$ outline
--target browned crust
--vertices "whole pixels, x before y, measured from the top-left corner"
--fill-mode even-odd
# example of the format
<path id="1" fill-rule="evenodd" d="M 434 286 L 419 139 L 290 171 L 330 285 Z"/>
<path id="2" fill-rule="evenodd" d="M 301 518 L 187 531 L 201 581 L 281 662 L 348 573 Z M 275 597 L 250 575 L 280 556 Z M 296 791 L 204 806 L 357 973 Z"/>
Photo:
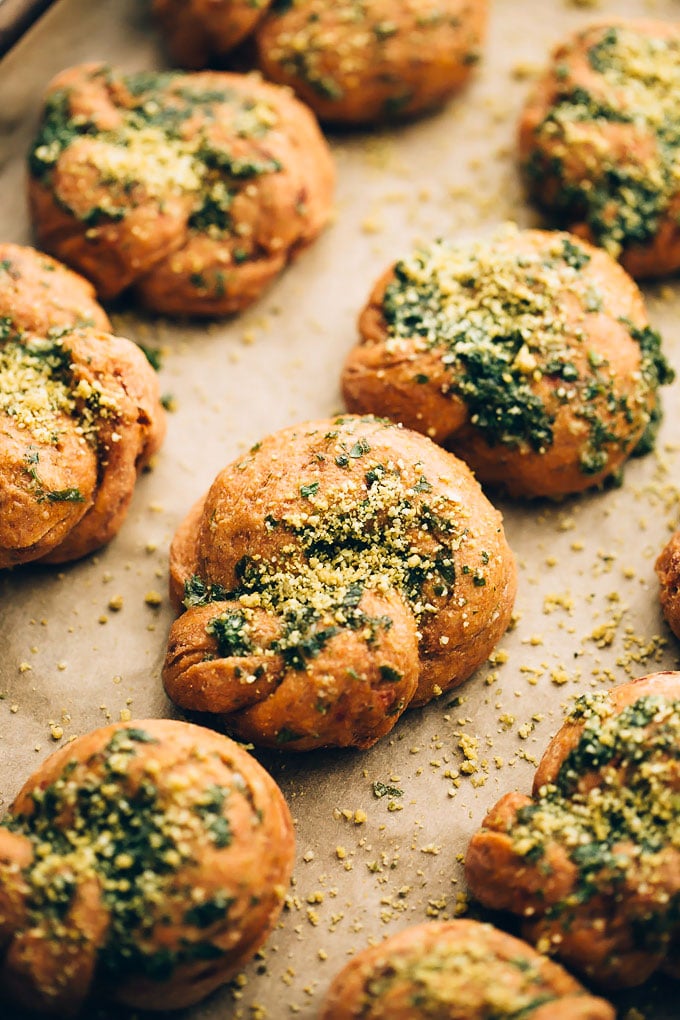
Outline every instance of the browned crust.
<path id="1" fill-rule="evenodd" d="M 472 423 L 465 400 L 450 389 L 452 377 L 436 349 L 422 351 L 415 336 L 402 342 L 396 351 L 388 350 L 389 328 L 383 313 L 384 292 L 395 277 L 393 265 L 378 279 L 359 318 L 360 341 L 348 354 L 341 379 L 347 409 L 355 413 L 372 413 L 392 419 L 429 436 L 465 460 L 482 483 L 501 488 L 519 498 L 547 497 L 557 498 L 595 486 L 619 469 L 634 449 L 647 424 L 649 412 L 656 402 L 656 395 L 650 390 L 641 401 L 632 401 L 636 411 L 631 421 L 622 413 L 610 413 L 603 399 L 594 403 L 606 428 L 619 438 L 608 445 L 606 464 L 598 472 L 586 473 L 580 468 L 580 456 L 587 434 L 586 422 L 575 418 L 571 405 L 558 397 L 561 380 L 547 375 L 531 383 L 531 389 L 554 418 L 552 446 L 539 453 L 523 442 L 514 447 L 498 443 L 492 446 Z M 641 348 L 620 320 L 624 318 L 640 329 L 648 324 L 643 298 L 635 283 L 621 267 L 603 251 L 580 241 L 591 262 L 580 271 L 600 287 L 606 301 L 603 310 L 586 314 L 572 293 L 555 294 L 555 306 L 565 314 L 571 330 L 565 338 L 573 362 L 585 379 L 593 374 L 588 359 L 590 350 L 602 355 L 619 396 L 636 396 L 640 386 Z M 531 230 L 503 239 L 503 249 L 533 252 L 546 250 L 560 234 Z"/>
<path id="2" fill-rule="evenodd" d="M 182 122 L 182 142 L 189 142 L 199 135 L 236 160 L 281 168 L 238 179 L 224 170 L 224 184 L 236 192 L 229 209 L 230 227 L 214 235 L 190 223 L 191 215 L 201 207 L 202 195 L 167 180 L 153 189 L 138 180 L 125 191 L 97 167 L 97 133 L 118 129 L 135 101 L 121 75 L 93 63 L 66 70 L 51 83 L 46 96 L 65 90 L 71 114 L 90 119 L 96 130 L 73 140 L 61 153 L 55 166 L 43 178 L 29 177 L 29 196 L 35 228 L 41 244 L 92 279 L 101 297 L 112 298 L 132 286 L 147 308 L 172 315 L 221 316 L 236 313 L 254 301 L 298 252 L 311 243 L 329 219 L 334 183 L 334 171 L 330 152 L 312 114 L 286 91 L 251 76 L 213 72 L 172 76 L 154 92 L 155 102 L 173 104 L 173 89 L 179 84 L 209 97 L 223 89 L 237 104 L 243 96 L 256 107 L 260 103 L 272 112 L 275 123 L 262 136 L 240 130 L 229 99 L 209 98 Z M 91 223 L 91 210 L 112 207 L 124 209 L 124 215 Z"/>
<path id="3" fill-rule="evenodd" d="M 80 434 L 78 420 L 62 411 L 55 420 L 56 442 L 37 438 L 18 426 L 12 415 L 0 415 L 0 568 L 38 560 L 57 564 L 80 558 L 109 541 L 118 532 L 127 512 L 138 473 L 160 446 L 165 433 L 165 415 L 160 404 L 157 378 L 141 350 L 128 340 L 87 329 L 68 333 L 61 342 L 71 357 L 72 388 L 98 386 L 113 405 L 107 416 L 98 419 L 95 439 L 88 439 Z M 46 493 L 77 489 L 80 499 L 53 502 Z"/>
<path id="4" fill-rule="evenodd" d="M 527 944 L 489 925 L 470 920 L 428 923 L 407 928 L 398 934 L 358 953 L 334 979 L 322 1007 L 320 1020 L 416 1020 L 437 1016 L 468 1020 L 483 1020 L 490 1015 L 503 1016 L 500 989 L 510 997 L 518 989 L 538 1002 L 548 1000 L 525 1014 L 529 1020 L 615 1020 L 615 1010 L 602 999 L 593 997 L 561 967 L 539 954 Z M 433 954 L 442 954 L 440 968 L 429 998 L 421 1005 L 424 987 L 418 977 L 418 967 L 426 964 Z M 466 982 L 457 975 L 447 983 L 444 955 L 447 951 L 464 956 L 469 953 L 470 975 Z M 369 988 L 382 985 L 383 991 L 371 995 Z M 530 987 L 525 976 L 528 969 L 533 969 Z"/>
<path id="5" fill-rule="evenodd" d="M 583 88 L 597 97 L 606 97 L 608 88 L 602 77 L 590 64 L 587 58 L 588 49 L 602 37 L 608 28 L 619 26 L 631 28 L 637 35 L 663 39 L 679 38 L 678 24 L 651 19 L 626 19 L 614 17 L 597 21 L 579 30 L 555 48 L 548 68 L 533 86 L 519 123 L 519 157 L 525 169 L 532 159 L 539 161 L 541 169 L 527 177 L 527 185 L 533 198 L 548 211 L 553 211 L 561 193 L 566 186 L 599 178 L 603 157 L 615 165 L 642 163 L 658 149 L 654 133 L 638 124 L 616 123 L 581 125 L 581 136 L 578 145 L 572 142 L 566 147 L 557 134 L 539 139 L 537 129 L 561 96 L 573 89 Z M 673 196 L 661 217 L 655 235 L 645 243 L 627 243 L 620 257 L 621 264 L 636 278 L 655 277 L 673 272 L 680 267 L 680 191 Z M 562 224 L 585 239 L 593 241 L 592 231 L 580 215 Z M 550 168 L 556 157 L 564 163 L 566 177 L 561 181 Z"/>
<path id="6" fill-rule="evenodd" d="M 670 700 L 680 698 L 680 674 L 669 670 L 634 679 L 611 689 L 609 696 L 609 703 L 619 712 L 642 697 L 649 695 L 661 696 Z M 583 729 L 583 723 L 566 721 L 556 736 L 551 740 L 542 757 L 536 772 L 533 785 L 534 795 L 543 786 L 554 781 L 562 762 L 578 743 Z"/>
<path id="7" fill-rule="evenodd" d="M 222 57 L 252 34 L 257 48 L 259 66 L 271 81 L 289 86 L 323 119 L 331 122 L 366 123 L 412 116 L 440 105 L 464 86 L 477 60 L 486 29 L 488 6 L 486 0 L 420 0 L 416 7 L 407 0 L 368 0 L 359 8 L 345 0 L 331 5 L 321 0 L 299 0 L 280 11 L 272 9 L 271 0 L 154 0 L 154 9 L 172 56 L 184 67 L 201 67 Z"/>
<path id="8" fill-rule="evenodd" d="M 362 5 L 363 19 L 357 23 L 357 8 L 343 0 L 331 6 L 323 0 L 297 0 L 284 11 L 272 10 L 271 0 L 154 0 L 153 8 L 173 58 L 183 67 L 200 68 L 220 59 L 252 33 L 257 49 L 260 69 L 273 81 L 289 86 L 325 121 L 340 123 L 367 123 L 410 117 L 439 106 L 466 83 L 479 56 L 488 18 L 488 0 L 419 0 L 417 7 L 405 0 L 370 0 Z"/>
<path id="9" fill-rule="evenodd" d="M 98 441 L 100 456 L 98 485 L 92 505 L 77 526 L 54 552 L 42 557 L 44 562 L 59 563 L 79 558 L 110 541 L 120 529 L 128 511 L 137 477 L 160 448 L 166 432 L 166 420 L 160 401 L 158 380 L 142 351 L 124 338 L 111 337 L 104 341 L 109 350 L 104 351 L 100 336 L 97 341 L 93 339 L 86 355 L 89 370 L 95 374 L 109 372 L 117 382 L 119 411 L 114 419 L 99 430 Z"/>
<path id="10" fill-rule="evenodd" d="M 663 613 L 671 629 L 677 637 L 680 637 L 680 531 L 676 531 L 660 554 L 656 562 L 655 567 L 660 587 L 659 595 Z"/>
<path id="11" fill-rule="evenodd" d="M 107 315 L 96 299 L 94 289 L 88 281 L 49 256 L 32 248 L 6 242 L 0 245 L 0 318 L 8 318 L 22 330 L 43 335 L 54 327 L 73 326 L 88 326 L 101 331 L 111 332 L 111 325 Z"/>
<path id="12" fill-rule="evenodd" d="M 416 434 L 375 421 L 347 418 L 302 424 L 268 437 L 249 456 L 230 465 L 218 476 L 207 496 L 194 506 L 173 540 L 170 563 L 172 597 L 178 602 L 185 582 L 193 575 L 228 592 L 238 588 L 237 565 L 244 557 L 260 556 L 267 563 L 280 552 L 282 543 L 297 542 L 286 529 L 269 529 L 266 519 L 310 510 L 310 503 L 300 495 L 298 478 L 317 477 L 321 492 L 340 492 L 355 468 L 337 466 L 327 438 L 339 430 L 350 445 L 363 440 L 373 460 L 403 463 L 404 476 L 412 486 L 423 471 L 454 502 L 458 526 L 467 536 L 455 555 L 456 573 L 455 593 L 432 597 L 437 612 L 428 612 L 417 627 L 414 615 L 397 590 L 364 591 L 358 608 L 370 618 L 389 617 L 391 626 L 378 631 L 368 646 L 363 632 L 342 627 L 302 669 L 287 666 L 279 654 L 219 656 L 216 639 L 205 631 L 206 623 L 221 614 L 239 611 L 240 604 L 227 601 L 189 609 L 172 627 L 163 676 L 168 693 L 183 708 L 215 712 L 229 729 L 254 742 L 278 745 L 287 732 L 286 749 L 299 750 L 328 745 L 368 747 L 391 728 L 408 705 L 421 705 L 466 679 L 485 659 L 508 625 L 516 588 L 515 563 L 503 537 L 500 515 L 490 506 L 465 465 Z M 272 613 L 258 610 L 248 625 L 258 636 L 257 648 L 268 648 L 278 635 L 282 623 Z M 475 583 L 475 570 L 486 559 L 484 582 Z M 358 479 L 363 480 L 363 469 L 357 465 Z"/>
<path id="13" fill-rule="evenodd" d="M 239 608 L 238 604 L 217 602 L 190 611 L 176 621 L 171 631 L 163 676 L 166 692 L 181 708 L 218 714 L 229 728 L 234 724 L 241 738 L 274 747 L 283 726 L 301 735 L 294 743 L 295 750 L 308 750 L 329 743 L 339 746 L 369 747 L 392 729 L 397 716 L 412 699 L 418 683 L 418 655 L 414 619 L 398 598 L 366 595 L 360 606 L 369 616 L 390 616 L 393 625 L 373 642 L 371 656 L 366 655 L 365 640 L 346 630 L 330 641 L 315 659 L 313 671 L 287 670 L 281 656 L 274 660 L 262 655 L 214 658 L 216 643 L 205 631 L 206 624 L 219 613 Z M 273 619 L 262 612 L 255 624 L 263 642 L 275 640 L 281 630 Z M 401 676 L 398 682 L 383 680 L 379 666 L 394 664 Z M 320 729 L 318 706 L 319 698 L 328 703 Z M 264 665 L 268 669 L 260 679 L 251 680 Z"/>
<path id="14" fill-rule="evenodd" d="M 370 0 L 362 6 L 366 16 L 358 23 L 355 16 L 356 9 L 346 0 L 331 5 L 321 0 L 299 0 L 283 12 L 272 12 L 258 25 L 255 35 L 260 67 L 271 80 L 291 86 L 322 120 L 332 122 L 365 123 L 411 116 L 440 105 L 466 82 L 477 59 L 486 28 L 487 0 L 421 0 L 417 6 L 404 0 Z"/>
<path id="15" fill-rule="evenodd" d="M 181 612 L 185 581 L 191 576 L 195 569 L 195 565 L 198 561 L 198 542 L 206 497 L 197 500 L 180 524 L 175 533 L 170 546 L 169 583 L 170 596 L 176 612 Z"/>
<path id="16" fill-rule="evenodd" d="M 653 926 L 660 903 L 673 902 L 680 894 L 680 855 L 671 842 L 660 850 L 654 878 L 633 863 L 624 883 L 612 887 L 604 871 L 598 877 L 598 888 L 583 900 L 578 897 L 579 871 L 558 837 L 547 838 L 539 859 L 523 855 L 514 846 L 512 834 L 524 810 L 533 805 L 533 799 L 518 793 L 507 793 L 489 812 L 469 845 L 465 863 L 467 881 L 473 894 L 487 906 L 522 915 L 524 937 L 585 974 L 606 989 L 638 986 L 658 970 L 677 973 L 677 932 L 672 929 L 645 947 L 640 937 L 644 925 Z M 645 696 L 654 695 L 673 701 L 680 699 L 680 672 L 662 672 L 639 678 L 610 690 L 608 699 L 616 714 Z M 533 788 L 534 799 L 556 778 L 564 761 L 578 743 L 585 723 L 568 720 L 548 746 L 536 772 Z M 582 793 L 604 785 L 602 773 L 594 769 L 578 775 L 577 788 Z M 622 836 L 617 848 L 633 862 L 637 859 L 634 846 Z"/>
<path id="17" fill-rule="evenodd" d="M 225 55 L 251 33 L 270 7 L 272 0 L 152 0 L 152 9 L 166 40 L 166 44 L 176 65 L 190 69 L 199 69 Z"/>
<path id="18" fill-rule="evenodd" d="M 33 809 L 32 790 L 50 785 L 69 767 L 71 780 L 78 783 L 101 771 L 106 745 L 116 731 L 132 727 L 144 730 L 154 741 L 140 744 L 125 777 L 131 793 L 152 774 L 166 806 L 182 802 L 182 790 L 191 789 L 195 794 L 219 784 L 229 791 L 224 808 L 231 836 L 229 844 L 220 846 L 205 837 L 194 836 L 191 858 L 173 877 L 170 890 L 188 889 L 201 893 L 195 903 L 223 895 L 232 901 L 229 910 L 200 933 L 223 951 L 216 959 L 176 964 L 166 981 L 123 975 L 115 986 L 102 985 L 96 975 L 97 958 L 109 935 L 109 917 L 96 876 L 78 884 L 69 912 L 56 932 L 47 916 L 44 929 L 27 924 L 24 909 L 28 888 L 15 869 L 29 865 L 33 853 L 27 836 L 0 831 L 0 904 L 11 904 L 0 928 L 6 951 L 1 970 L 5 994 L 22 1006 L 62 1016 L 75 1014 L 91 996 L 104 996 L 136 1009 L 173 1010 L 194 1004 L 225 982 L 253 955 L 276 923 L 293 865 L 294 838 L 291 818 L 279 788 L 252 757 L 228 739 L 203 728 L 172 720 L 144 720 L 106 727 L 82 737 L 53 754 L 24 786 L 9 810 L 31 816 Z M 182 915 L 191 899 L 173 897 L 158 905 L 150 937 L 158 948 L 178 948 L 185 937 L 196 939 L 196 929 Z"/>

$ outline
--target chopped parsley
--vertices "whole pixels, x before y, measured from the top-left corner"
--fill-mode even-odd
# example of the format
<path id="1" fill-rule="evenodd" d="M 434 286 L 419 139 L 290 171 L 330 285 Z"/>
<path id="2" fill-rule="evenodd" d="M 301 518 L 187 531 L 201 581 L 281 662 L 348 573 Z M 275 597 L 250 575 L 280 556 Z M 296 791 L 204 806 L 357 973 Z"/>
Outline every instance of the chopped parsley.
<path id="1" fill-rule="evenodd" d="M 93 117 L 74 116 L 70 89 L 57 90 L 48 97 L 40 126 L 29 157 L 30 173 L 48 186 L 61 155 L 82 136 L 92 139 L 88 159 L 97 168 L 104 190 L 102 201 L 84 213 L 76 213 L 58 193 L 58 202 L 90 228 L 123 219 L 132 206 L 131 193 L 137 185 L 160 202 L 169 194 L 188 194 L 194 199 L 188 222 L 190 230 L 219 238 L 233 233 L 232 204 L 244 185 L 258 177 L 279 173 L 283 168 L 279 160 L 262 153 L 259 146 L 247 147 L 246 140 L 264 138 L 278 122 L 275 109 L 262 100 L 229 88 L 204 89 L 184 74 L 144 72 L 122 76 L 103 66 L 91 72 L 92 79 L 102 79 L 113 98 L 119 90 L 130 99 L 117 105 L 121 122 L 114 128 L 100 130 Z M 217 139 L 210 126 L 222 115 L 230 124 L 238 143 Z M 240 244 L 233 255 L 236 263 L 244 261 L 248 256 Z M 216 277 L 216 298 L 224 294 L 224 278 Z M 192 285 L 202 290 L 203 284 L 194 273 Z M 192 119 L 196 128 L 189 135 L 185 125 Z"/>
<path id="2" fill-rule="evenodd" d="M 386 796 L 399 798 L 403 796 L 404 791 L 396 787 L 389 785 L 387 785 L 380 781 L 375 781 L 372 785 L 373 793 L 376 798 L 380 799 Z"/>
<path id="3" fill-rule="evenodd" d="M 640 344 L 643 357 L 642 372 L 620 382 L 601 354 L 593 348 L 584 369 L 575 364 L 582 336 L 564 309 L 566 300 L 579 302 L 585 315 L 605 310 L 603 293 L 595 276 L 587 276 L 591 256 L 579 240 L 559 233 L 535 246 L 523 245 L 517 232 L 506 232 L 490 242 L 458 248 L 440 241 L 397 263 L 383 296 L 382 310 L 387 328 L 386 351 L 395 355 L 404 350 L 437 354 L 449 377 L 440 391 L 465 403 L 469 421 L 490 446 L 500 445 L 543 454 L 554 444 L 554 422 L 562 404 L 569 404 L 572 414 L 586 424 L 578 464 L 585 475 L 606 472 L 613 450 L 628 450 L 630 434 L 657 423 L 656 398 L 649 397 L 673 375 L 661 351 L 659 335 L 649 327 L 640 330 L 625 322 L 632 338 Z"/>
<path id="4" fill-rule="evenodd" d="M 365 594 L 384 590 L 387 583 L 401 594 L 418 620 L 431 610 L 431 600 L 447 596 L 456 578 L 454 555 L 466 536 L 458 530 L 456 502 L 435 492 L 434 487 L 423 475 L 407 482 L 399 465 L 368 459 L 376 454 L 360 427 L 339 422 L 343 430 L 319 439 L 321 449 L 309 451 L 330 460 L 345 449 L 362 451 L 359 457 L 349 457 L 347 470 L 358 478 L 360 488 L 335 486 L 323 490 L 321 481 L 299 485 L 290 510 L 273 520 L 267 514 L 262 523 L 268 533 L 275 528 L 281 535 L 281 548 L 274 558 L 244 555 L 235 565 L 236 584 L 229 592 L 198 577 L 192 577 L 185 584 L 185 605 L 189 607 L 217 600 L 229 602 L 230 607 L 207 623 L 207 632 L 215 638 L 220 656 L 280 656 L 284 668 L 304 671 L 341 632 L 352 631 L 370 647 L 393 624 L 389 615 L 373 615 L 361 606 Z M 277 618 L 281 631 L 263 643 L 258 640 L 258 616 L 262 612 Z M 396 684 L 402 673 L 387 663 L 379 668 L 382 680 Z M 312 495 L 319 497 L 308 511 L 305 503 Z"/>
<path id="5" fill-rule="evenodd" d="M 195 888 L 179 877 L 183 867 L 194 869 L 195 842 L 205 833 L 217 848 L 229 846 L 231 838 L 229 823 L 223 812 L 230 790 L 218 785 L 199 791 L 190 786 L 172 797 L 157 783 L 157 772 L 139 759 L 140 745 L 152 746 L 159 741 L 145 729 L 134 726 L 117 728 L 106 745 L 82 762 L 72 758 L 49 785 L 36 785 L 29 794 L 33 805 L 25 812 L 9 812 L 0 825 L 29 839 L 35 853 L 24 873 L 29 892 L 26 904 L 27 922 L 46 942 L 63 938 L 63 921 L 72 907 L 78 888 L 95 877 L 108 921 L 104 941 L 97 952 L 97 966 L 109 981 L 133 975 L 159 980 L 169 978 L 175 968 L 195 959 L 219 958 L 224 951 L 203 938 L 197 940 L 172 938 L 165 946 L 163 937 L 174 907 L 184 908 L 184 921 L 202 930 L 227 917 L 232 900 L 223 892 L 215 891 L 212 898 L 192 903 Z"/>
<path id="6" fill-rule="evenodd" d="M 205 582 L 197 575 L 193 575 L 184 583 L 184 596 L 183 603 L 186 608 L 194 606 L 202 606 L 214 601 L 223 601 L 227 599 L 227 590 L 218 584 L 209 584 Z"/>
<path id="7" fill-rule="evenodd" d="M 44 496 L 39 497 L 38 502 L 43 498 L 50 502 L 84 502 L 84 498 L 80 490 L 74 486 L 59 490 L 49 490 L 44 492 Z"/>
<path id="8" fill-rule="evenodd" d="M 565 224 L 586 222 L 596 242 L 616 258 L 632 246 L 650 244 L 678 191 L 676 169 L 680 153 L 680 38 L 676 36 L 663 37 L 622 25 L 601 28 L 601 34 L 587 49 L 587 62 L 599 78 L 592 92 L 581 85 L 582 78 L 573 71 L 577 63 L 562 63 L 556 75 L 557 95 L 542 122 L 535 128 L 534 145 L 525 168 L 536 197 L 550 207 Z M 611 123 L 623 125 L 630 142 L 607 151 L 599 145 Z M 562 158 L 561 149 L 568 148 L 576 165 L 585 167 L 576 176 Z M 598 142 L 596 159 L 592 156 L 594 136 Z"/>
<path id="9" fill-rule="evenodd" d="M 206 632 L 215 637 L 221 657 L 242 656 L 246 655 L 254 648 L 249 636 L 249 630 L 247 622 L 243 614 L 232 610 L 214 618 L 206 626 Z"/>
<path id="10" fill-rule="evenodd" d="M 617 912 L 625 913 L 628 896 L 635 900 L 639 889 L 645 888 L 645 925 L 640 930 L 639 948 L 662 949 L 678 926 L 678 897 L 667 894 L 665 882 L 656 880 L 662 874 L 667 850 L 680 847 L 680 804 L 675 778 L 680 732 L 680 702 L 649 693 L 617 712 L 606 694 L 588 694 L 578 698 L 569 721 L 582 724 L 581 737 L 560 765 L 554 783 L 540 788 L 532 804 L 520 809 L 510 832 L 514 853 L 528 861 L 541 862 L 549 844 L 557 844 L 567 853 L 577 872 L 574 886 L 560 900 L 545 909 L 546 917 L 558 919 L 566 927 L 593 896 L 616 897 Z"/>
<path id="11" fill-rule="evenodd" d="M 403 677 L 402 673 L 390 665 L 381 665 L 379 668 L 379 672 L 382 680 L 393 683 L 396 683 L 401 681 Z"/>

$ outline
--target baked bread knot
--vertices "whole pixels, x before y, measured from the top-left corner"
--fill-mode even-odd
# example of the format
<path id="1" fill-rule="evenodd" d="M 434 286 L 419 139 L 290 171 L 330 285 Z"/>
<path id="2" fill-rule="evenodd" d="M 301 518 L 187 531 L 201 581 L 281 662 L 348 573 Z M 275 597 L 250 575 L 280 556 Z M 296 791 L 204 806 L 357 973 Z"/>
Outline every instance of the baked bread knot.
<path id="1" fill-rule="evenodd" d="M 140 348 L 128 340 L 101 331 L 110 328 L 106 315 L 94 299 L 91 284 L 44 254 L 14 245 L 0 245 L 0 569 L 35 560 L 57 563 L 78 559 L 108 542 L 119 530 L 127 512 L 138 474 L 161 445 L 165 432 L 165 414 L 161 405 L 157 377 Z"/>
<path id="2" fill-rule="evenodd" d="M 650 327 L 642 296 L 632 279 L 609 255 L 569 234 L 509 229 L 489 240 L 461 247 L 439 241 L 394 264 L 378 281 L 359 320 L 360 342 L 349 354 L 341 383 L 349 410 L 383 415 L 429 435 L 468 462 L 481 482 L 504 488 L 514 497 L 559 497 L 597 485 L 619 470 L 629 455 L 651 450 L 660 418 L 657 388 L 674 377 L 662 353 L 660 335 Z"/>
<path id="3" fill-rule="evenodd" d="M 560 966 L 538 953 L 526 943 L 495 928 L 472 920 L 453 920 L 410 927 L 374 946 L 358 953 L 334 979 L 320 1014 L 320 1020 L 446 1020 L 561 1020 L 615 1020 L 615 1010 L 602 999 L 593 997 Z"/>
<path id="4" fill-rule="evenodd" d="M 486 0 L 349 0 L 294 0 L 282 5 L 275 4 L 266 17 L 257 24 L 255 37 L 260 69 L 272 80 L 290 86 L 325 122 L 366 123 L 409 117 L 440 105 L 463 86 L 478 60 L 486 28 L 488 5 Z"/>
<path id="5" fill-rule="evenodd" d="M 61 1017 L 76 1015 L 94 1000 L 114 1001 L 135 1009 L 173 1010 L 194 1004 L 226 981 L 255 953 L 277 920 L 293 865 L 294 841 L 291 818 L 279 788 L 253 758 L 227 738 L 197 726 L 170 720 L 148 720 L 101 728 L 59 749 L 26 783 L 0 824 L 0 933 L 2 996 L 24 1008 Z"/>
<path id="6" fill-rule="evenodd" d="M 489 503 L 467 467 L 423 437 L 372 418 L 342 417 L 299 425 L 273 434 L 225 469 L 178 530 L 170 550 L 171 592 L 188 609 L 172 627 L 163 675 L 167 693 L 181 708 L 214 713 L 229 730 L 258 744 L 302 750 L 325 746 L 369 747 L 391 729 L 408 705 L 421 705 L 466 679 L 486 658 L 509 624 L 516 586 L 515 563 L 504 536 L 500 514 Z"/>
<path id="7" fill-rule="evenodd" d="M 540 951 L 555 955 L 602 986 L 613 988 L 638 986 L 658 970 L 680 977 L 680 760 L 680 672 L 655 673 L 601 693 L 583 695 L 547 749 L 536 772 L 532 798 L 510 792 L 491 809 L 469 847 L 466 860 L 467 879 L 472 892 L 485 906 L 513 912 L 523 917 L 523 933 Z"/>
<path id="8" fill-rule="evenodd" d="M 486 32 L 488 0 L 338 0 L 334 5 L 325 0 L 208 0 L 153 0 L 153 7 L 171 53 L 181 66 L 199 68 L 223 59 L 232 48 L 252 34 L 261 71 L 273 81 L 289 86 L 325 121 L 339 123 L 371 123 L 409 117 L 439 106 L 465 84 L 480 56 L 480 48 Z"/>
<path id="9" fill-rule="evenodd" d="M 555 49 L 549 68 L 534 86 L 522 116 L 519 131 L 520 158 L 531 197 L 559 223 L 604 248 L 635 277 L 649 277 L 673 272 L 680 267 L 680 182 L 677 169 L 680 158 L 680 28 L 677 23 L 648 20 L 611 19 L 582 28 Z"/>
<path id="10" fill-rule="evenodd" d="M 660 600 L 663 613 L 671 629 L 677 637 L 680 637 L 680 531 L 676 531 L 660 554 L 656 562 L 655 567 L 660 587 Z"/>
<path id="11" fill-rule="evenodd" d="M 222 58 L 249 35 L 271 6 L 272 0 L 152 0 L 152 9 L 163 33 L 169 51 L 175 63 L 182 67 L 193 69 L 200 69 L 213 62 Z"/>
<path id="12" fill-rule="evenodd" d="M 112 298 L 130 287 L 148 308 L 172 315 L 218 316 L 238 312 L 252 303 L 294 255 L 314 239 L 329 219 L 334 175 L 330 152 L 311 113 L 286 91 L 253 77 L 209 72 L 191 75 L 176 72 L 123 74 L 99 63 L 72 68 L 59 74 L 49 87 L 42 123 L 30 154 L 29 196 L 36 231 L 42 245 L 90 278 L 102 298 Z"/>
<path id="13" fill-rule="evenodd" d="M 10 243 L 0 243 L 0 320 L 9 321 L 19 330 L 43 335 L 51 329 L 63 327 L 93 328 L 102 331 L 111 332 L 111 324 L 104 310 L 96 300 L 94 289 L 88 281 L 49 256 L 32 248 Z"/>

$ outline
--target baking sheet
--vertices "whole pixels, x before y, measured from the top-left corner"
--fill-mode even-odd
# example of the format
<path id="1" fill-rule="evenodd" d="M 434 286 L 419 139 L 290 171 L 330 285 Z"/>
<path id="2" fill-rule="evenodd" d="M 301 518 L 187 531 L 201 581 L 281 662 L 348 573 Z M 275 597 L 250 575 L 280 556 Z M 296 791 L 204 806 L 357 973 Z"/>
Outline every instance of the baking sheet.
<path id="1" fill-rule="evenodd" d="M 514 126 L 531 77 L 560 36 L 596 15 L 678 17 L 675 0 L 586 2 L 495 0 L 484 60 L 470 88 L 439 114 L 394 130 L 333 137 L 339 179 L 336 222 L 250 311 L 236 320 L 211 324 L 171 323 L 124 309 L 114 316 L 118 332 L 163 349 L 162 390 L 176 397 L 167 438 L 154 470 L 140 480 L 128 520 L 116 540 L 99 554 L 64 569 L 24 568 L 0 576 L 0 813 L 47 754 L 65 741 L 111 720 L 176 715 L 161 690 L 160 671 L 172 614 L 166 595 L 168 543 L 180 519 L 222 466 L 272 429 L 341 410 L 338 379 L 345 354 L 355 341 L 355 318 L 377 274 L 419 240 L 486 236 L 508 218 L 526 226 L 539 221 L 524 202 L 514 163 Z M 355 951 L 414 922 L 453 916 L 465 903 L 461 856 L 488 807 L 508 789 L 528 790 L 537 761 L 572 695 L 654 670 L 679 667 L 679 647 L 659 616 L 653 561 L 679 519 L 680 415 L 677 384 L 664 392 L 666 415 L 656 454 L 628 465 L 623 488 L 550 505 L 501 502 L 509 540 L 521 566 L 516 628 L 504 637 L 496 657 L 458 691 L 402 718 L 393 733 L 368 752 L 329 751 L 296 756 L 259 753 L 282 787 L 297 823 L 297 860 L 288 908 L 264 949 L 233 985 L 178 1016 L 184 1020 L 313 1018 L 330 979 Z M 52 75 L 68 64 L 102 58 L 130 70 L 164 66 L 164 54 L 138 0 L 61 0 L 0 64 L 0 237 L 30 242 L 24 196 L 24 157 L 38 117 L 41 93 Z M 663 331 L 667 355 L 680 372 L 680 284 L 670 281 L 646 288 L 653 324 Z M 634 1004 L 648 1020 L 678 1018 L 672 983 L 660 981 L 620 998 L 622 1018 Z M 374 797 L 374 780 L 403 789 L 402 798 Z"/>
<path id="2" fill-rule="evenodd" d="M 4 55 L 7 51 L 11 47 L 50 4 L 54 0 L 0 0 L 0 56 Z"/>

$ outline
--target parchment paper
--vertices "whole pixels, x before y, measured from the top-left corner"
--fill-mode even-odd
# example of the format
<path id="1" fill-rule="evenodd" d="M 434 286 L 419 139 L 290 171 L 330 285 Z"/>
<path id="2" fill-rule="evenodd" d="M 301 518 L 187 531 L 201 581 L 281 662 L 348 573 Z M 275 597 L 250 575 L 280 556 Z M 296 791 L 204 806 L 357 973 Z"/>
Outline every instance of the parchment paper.
<path id="1" fill-rule="evenodd" d="M 336 222 L 247 315 L 210 325 L 162 322 L 128 308 L 114 318 L 118 332 L 163 349 L 162 389 L 176 398 L 166 443 L 152 472 L 141 478 L 127 524 L 105 551 L 64 569 L 24 568 L 0 576 L 0 812 L 53 748 L 110 720 L 175 715 L 159 684 L 167 634 L 173 616 L 166 596 L 168 542 L 185 512 L 227 462 L 272 429 L 341 410 L 338 382 L 344 356 L 355 340 L 355 318 L 377 274 L 419 240 L 484 236 L 510 218 L 525 226 L 540 222 L 524 201 L 514 162 L 515 126 L 531 74 L 545 62 L 549 48 L 567 31 L 598 15 L 678 17 L 675 0 L 607 0 L 598 4 L 560 0 L 495 0 L 484 59 L 470 88 L 438 114 L 394 130 L 333 136 L 339 178 Z M 508 789 L 528 790 L 536 763 L 571 696 L 658 669 L 678 667 L 678 645 L 660 618 L 652 563 L 679 517 L 680 416 L 677 383 L 663 392 L 666 415 L 656 454 L 628 465 L 623 487 L 553 504 L 502 504 L 508 537 L 521 566 L 516 628 L 502 640 L 498 656 L 455 693 L 402 718 L 393 733 L 368 752 L 322 752 L 297 756 L 258 754 L 282 786 L 296 820 L 298 852 L 289 908 L 265 948 L 233 985 L 180 1016 L 184 1020 L 315 1017 L 327 983 L 355 951 L 414 922 L 452 916 L 465 904 L 461 856 L 488 807 Z M 24 192 L 24 158 L 38 117 L 42 93 L 52 75 L 70 63 L 102 58 L 130 70 L 164 66 L 165 56 L 138 0 L 60 0 L 0 66 L 0 237 L 30 242 Z M 680 290 L 673 280 L 645 288 L 654 325 L 662 330 L 667 355 L 680 371 Z M 622 1018 L 633 1003 L 653 1020 L 679 1017 L 676 986 L 663 981 L 622 997 Z M 403 797 L 374 797 L 375 780 L 403 789 Z"/>

